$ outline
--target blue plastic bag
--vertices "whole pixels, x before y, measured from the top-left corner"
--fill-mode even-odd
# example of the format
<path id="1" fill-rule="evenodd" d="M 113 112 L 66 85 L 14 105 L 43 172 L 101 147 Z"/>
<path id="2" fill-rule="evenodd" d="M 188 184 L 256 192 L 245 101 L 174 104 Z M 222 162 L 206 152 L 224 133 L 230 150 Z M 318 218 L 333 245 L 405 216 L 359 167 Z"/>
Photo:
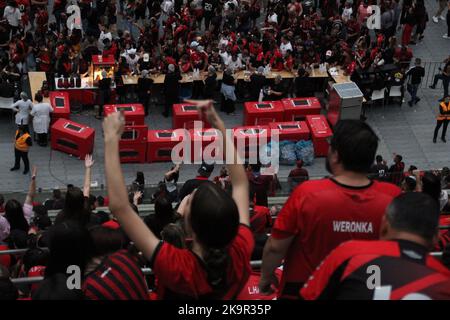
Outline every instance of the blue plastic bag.
<path id="1" fill-rule="evenodd" d="M 297 159 L 296 153 L 295 142 L 291 141 L 281 141 L 279 144 L 279 150 L 280 154 L 279 163 L 282 165 L 292 165 L 296 163 Z"/>
<path id="2" fill-rule="evenodd" d="M 299 140 L 295 145 L 295 151 L 297 160 L 301 160 L 303 161 L 303 165 L 308 166 L 313 164 L 314 158 L 314 149 L 313 144 L 311 140 Z"/>

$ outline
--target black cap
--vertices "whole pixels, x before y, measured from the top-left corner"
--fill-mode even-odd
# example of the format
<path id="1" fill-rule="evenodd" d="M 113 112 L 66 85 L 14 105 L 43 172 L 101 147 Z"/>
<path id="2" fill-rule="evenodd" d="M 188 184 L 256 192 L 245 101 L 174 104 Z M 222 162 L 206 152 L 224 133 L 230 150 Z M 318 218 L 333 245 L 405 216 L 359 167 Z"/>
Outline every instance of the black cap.
<path id="1" fill-rule="evenodd" d="M 214 164 L 208 164 L 204 162 L 203 162 L 199 169 L 198 168 L 198 173 L 201 175 L 208 175 L 212 173 L 214 169 Z"/>

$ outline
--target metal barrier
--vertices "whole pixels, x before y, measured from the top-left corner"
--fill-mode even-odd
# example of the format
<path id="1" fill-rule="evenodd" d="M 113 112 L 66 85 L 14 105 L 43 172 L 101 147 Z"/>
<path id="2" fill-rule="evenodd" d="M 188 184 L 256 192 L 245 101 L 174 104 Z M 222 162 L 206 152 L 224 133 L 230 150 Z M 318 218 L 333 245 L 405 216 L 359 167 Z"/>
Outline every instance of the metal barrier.
<path id="1" fill-rule="evenodd" d="M 422 62 L 422 66 L 424 67 L 425 71 L 425 75 L 422 80 L 421 87 L 423 89 L 425 89 L 432 85 L 434 80 L 434 76 L 441 73 L 442 72 L 438 69 L 444 67 L 444 63 L 442 62 Z M 442 83 L 440 80 L 436 86 L 437 89 L 441 89 L 443 88 Z"/>

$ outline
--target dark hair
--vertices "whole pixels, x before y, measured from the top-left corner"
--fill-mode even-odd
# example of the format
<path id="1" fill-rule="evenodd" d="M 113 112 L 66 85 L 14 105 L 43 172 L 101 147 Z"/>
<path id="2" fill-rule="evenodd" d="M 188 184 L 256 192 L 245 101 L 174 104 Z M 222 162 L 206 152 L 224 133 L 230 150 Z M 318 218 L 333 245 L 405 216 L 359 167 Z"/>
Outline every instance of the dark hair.
<path id="1" fill-rule="evenodd" d="M 378 163 L 383 161 L 383 159 L 381 155 L 377 155 L 376 158 L 375 157 L 377 163 Z"/>
<path id="2" fill-rule="evenodd" d="M 25 218 L 23 211 L 22 206 L 17 200 L 11 199 L 12 200 L 8 200 L 5 206 L 5 217 L 8 221 L 10 225 L 10 229 L 13 230 L 21 230 L 28 233 L 29 227 L 28 223 Z"/>
<path id="3" fill-rule="evenodd" d="M 62 194 L 60 189 L 54 189 L 53 192 L 53 197 L 54 199 L 58 199 L 58 200 L 62 198 Z"/>
<path id="4" fill-rule="evenodd" d="M 378 146 L 378 138 L 375 133 L 369 125 L 359 120 L 341 120 L 336 125 L 334 129 L 334 133 L 330 144 L 331 148 L 338 153 L 339 159 L 345 170 L 361 173 L 368 173 L 373 162 Z"/>
<path id="5" fill-rule="evenodd" d="M 137 182 L 140 186 L 145 185 L 145 182 L 144 173 L 140 171 L 139 170 L 136 174 L 136 177 L 135 182 Z"/>
<path id="6" fill-rule="evenodd" d="M 103 196 L 98 196 L 96 200 L 97 200 L 98 206 L 103 207 L 105 202 L 105 200 Z"/>
<path id="7" fill-rule="evenodd" d="M 166 225 L 161 232 L 161 239 L 166 242 L 178 248 L 182 249 L 186 248 L 185 239 L 185 234 L 183 230 L 179 225 L 173 223 L 169 223 L 171 224 Z"/>
<path id="8" fill-rule="evenodd" d="M 101 226 L 95 226 L 89 230 L 90 235 L 93 243 L 92 257 L 99 256 L 109 254 L 117 251 L 123 248 L 125 241 L 123 232 L 119 229 L 114 229 Z"/>
<path id="9" fill-rule="evenodd" d="M 431 243 L 438 230 L 440 212 L 438 203 L 427 194 L 414 192 L 408 192 L 400 195 L 395 198 L 388 207 L 386 211 L 386 216 L 391 227 L 398 231 L 402 231 L 412 233 L 421 237 Z"/>
<path id="10" fill-rule="evenodd" d="M 429 195 L 430 196 L 438 202 L 440 198 L 441 194 L 441 182 L 439 177 L 430 172 L 425 172 L 422 178 L 422 192 Z"/>
<path id="11" fill-rule="evenodd" d="M 191 210 L 189 218 L 190 225 L 205 253 L 203 257 L 206 267 L 208 278 L 208 282 L 217 294 L 227 288 L 226 271 L 229 261 L 229 257 L 226 250 L 228 246 L 237 234 L 239 223 L 239 215 L 237 206 L 232 197 L 214 183 L 210 182 L 205 182 L 199 186 L 193 196 L 191 204 Z"/>
<path id="12" fill-rule="evenodd" d="M 83 292 L 79 289 L 69 289 L 67 285 L 68 276 L 64 273 L 58 273 L 48 277 L 47 277 L 42 281 L 37 289 L 32 296 L 32 300 L 83 300 L 84 296 Z"/>
<path id="13" fill-rule="evenodd" d="M 38 93 L 36 93 L 35 96 L 35 100 L 39 103 L 41 103 L 43 101 L 43 97 L 42 94 Z"/>
<path id="14" fill-rule="evenodd" d="M 92 240 L 88 231 L 78 223 L 71 221 L 67 221 L 53 226 L 49 231 L 49 247 L 50 253 L 49 262 L 45 272 L 45 277 L 49 277 L 58 273 L 66 273 L 68 266 L 73 265 L 79 266 L 83 275 L 84 269 L 92 248 Z"/>
<path id="15" fill-rule="evenodd" d="M 48 262 L 49 256 L 49 252 L 40 248 L 34 247 L 36 248 L 31 248 L 27 250 L 23 257 L 23 261 L 25 272 L 28 273 L 31 268 L 37 266 L 46 266 Z"/>
<path id="16" fill-rule="evenodd" d="M 65 198 L 64 207 L 62 211 L 62 217 L 64 221 L 69 220 L 73 220 L 78 222 L 84 225 L 89 221 L 89 212 L 86 208 L 86 202 L 83 193 L 80 188 L 76 187 L 72 187 L 67 190 Z"/>
<path id="17" fill-rule="evenodd" d="M 414 191 L 416 187 L 417 183 L 414 177 L 408 176 L 404 179 L 404 183 L 406 186 L 407 190 L 404 191 L 410 192 Z"/>

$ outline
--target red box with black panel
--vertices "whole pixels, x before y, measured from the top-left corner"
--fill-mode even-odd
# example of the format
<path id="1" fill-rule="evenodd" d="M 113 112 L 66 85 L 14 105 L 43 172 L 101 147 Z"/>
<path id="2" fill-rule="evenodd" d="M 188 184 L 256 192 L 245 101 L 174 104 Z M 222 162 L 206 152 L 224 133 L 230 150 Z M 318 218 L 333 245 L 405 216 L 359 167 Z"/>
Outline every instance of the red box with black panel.
<path id="1" fill-rule="evenodd" d="M 53 109 L 51 116 L 51 124 L 55 123 L 59 119 L 63 118 L 64 119 L 70 119 L 70 97 L 68 92 L 64 91 L 50 91 L 49 97 L 50 103 Z"/>
<path id="2" fill-rule="evenodd" d="M 180 130 L 148 130 L 147 141 L 147 162 L 172 162 L 171 154 L 174 147 L 184 139 L 184 135 L 180 134 Z"/>
<path id="3" fill-rule="evenodd" d="M 51 149 L 61 151 L 70 154 L 79 158 L 80 159 L 84 159 L 87 154 L 92 154 L 94 145 L 95 131 L 94 129 L 82 124 L 77 123 L 66 119 L 60 118 L 51 127 Z"/>
<path id="4" fill-rule="evenodd" d="M 119 144 L 119 151 L 120 159 L 121 163 L 144 163 L 146 160 L 147 143 L 148 127 L 145 125 L 135 125 L 133 126 L 125 126 L 124 131 L 121 137 Z"/>
<path id="5" fill-rule="evenodd" d="M 220 131 L 211 128 L 209 129 L 193 129 L 189 130 L 190 135 L 192 143 L 191 154 L 193 162 L 200 164 L 204 161 L 207 162 L 211 161 L 215 159 L 223 159 L 223 142 Z M 214 146 L 217 145 L 217 148 Z"/>
<path id="6" fill-rule="evenodd" d="M 329 125 L 325 116 L 323 115 L 307 115 L 306 120 L 307 124 L 311 132 L 311 136 L 314 148 L 314 152 L 316 157 L 324 157 L 328 155 L 329 144 L 328 140 L 333 134 L 332 130 Z"/>
<path id="7" fill-rule="evenodd" d="M 273 130 L 278 129 L 279 131 L 279 141 L 288 140 L 292 141 L 309 140 L 310 138 L 310 130 L 305 121 L 293 121 L 289 122 L 275 122 L 268 124 L 271 130 L 271 134 L 274 134 Z"/>
<path id="8" fill-rule="evenodd" d="M 174 104 L 173 109 L 172 128 L 175 129 L 183 128 L 186 129 L 194 129 L 194 121 L 202 121 L 202 128 L 211 128 L 210 124 L 206 121 L 201 119 L 198 111 L 197 106 L 188 104 Z"/>
<path id="9" fill-rule="evenodd" d="M 283 115 L 283 104 L 279 101 L 264 101 L 260 103 L 258 102 L 245 102 L 244 107 L 244 125 L 248 126 L 257 125 L 267 125 L 272 122 L 281 122 L 284 120 Z"/>
<path id="10" fill-rule="evenodd" d="M 321 113 L 321 105 L 319 100 L 315 97 L 305 97 L 303 98 L 288 98 L 282 99 L 284 110 L 284 121 L 296 121 L 305 120 L 307 115 L 317 115 Z"/>
<path id="11" fill-rule="evenodd" d="M 144 108 L 142 104 L 113 104 L 111 105 L 104 105 L 104 111 L 105 117 L 112 113 L 119 112 L 123 112 L 125 118 L 125 122 L 127 126 L 140 125 L 145 125 L 145 112 Z"/>
<path id="12" fill-rule="evenodd" d="M 270 128 L 267 126 L 242 126 L 240 127 L 235 127 L 233 130 L 233 136 L 235 145 L 241 158 L 258 158 L 259 154 L 259 149 L 269 142 L 271 141 Z"/>

